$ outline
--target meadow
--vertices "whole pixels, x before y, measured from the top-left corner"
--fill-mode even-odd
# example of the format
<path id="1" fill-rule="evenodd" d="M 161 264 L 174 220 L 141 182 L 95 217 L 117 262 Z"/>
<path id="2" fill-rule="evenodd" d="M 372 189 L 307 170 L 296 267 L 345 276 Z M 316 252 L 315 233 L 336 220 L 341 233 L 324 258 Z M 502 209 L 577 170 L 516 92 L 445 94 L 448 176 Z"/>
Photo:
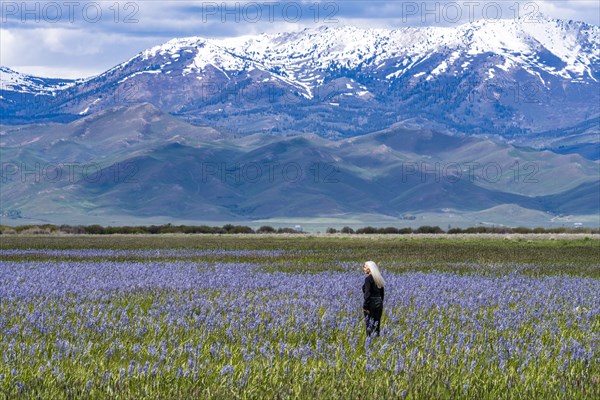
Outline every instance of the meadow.
<path id="1" fill-rule="evenodd" d="M 356 399 L 361 398 L 551 398 L 586 399 L 600 396 L 600 241 L 597 235 L 564 237 L 492 236 L 437 237 L 401 236 L 307 236 L 215 235 L 1 236 L 0 245 L 0 398 L 215 398 L 219 399 L 312 398 Z M 362 263 L 372 259 L 381 266 L 387 285 L 381 337 L 366 337 L 361 308 Z"/>

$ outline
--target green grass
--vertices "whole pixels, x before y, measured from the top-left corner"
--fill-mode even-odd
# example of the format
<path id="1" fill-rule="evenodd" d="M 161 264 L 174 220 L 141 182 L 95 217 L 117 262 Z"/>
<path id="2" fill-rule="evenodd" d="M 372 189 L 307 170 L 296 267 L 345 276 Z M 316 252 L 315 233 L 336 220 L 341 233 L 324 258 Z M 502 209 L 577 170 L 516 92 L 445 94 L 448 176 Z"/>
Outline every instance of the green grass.
<path id="1" fill-rule="evenodd" d="M 596 239 L 519 240 L 478 237 L 457 238 L 373 237 L 303 237 L 203 235 L 87 236 L 1 236 L 0 249 L 201 249 L 304 250 L 268 257 L 253 255 L 213 255 L 199 259 L 176 256 L 147 258 L 128 255 L 112 258 L 36 255 L 2 255 L 2 261 L 22 263 L 39 260 L 41 266 L 67 261 L 65 268 L 90 263 L 84 279 L 114 279 L 94 273 L 104 261 L 120 263 L 122 269 L 130 262 L 150 263 L 152 268 L 176 268 L 179 262 L 193 266 L 192 273 L 227 263 L 249 263 L 255 265 L 259 274 L 285 279 L 333 270 L 331 281 L 350 285 L 330 298 L 314 298 L 295 291 L 292 283 L 286 291 L 277 291 L 278 281 L 255 290 L 237 290 L 235 286 L 185 289 L 127 287 L 125 291 L 4 298 L 0 303 L 0 398 L 178 399 L 183 398 L 230 399 L 324 398 L 339 399 L 373 398 L 508 399 L 588 399 L 600 397 L 600 363 L 576 361 L 563 364 L 569 357 L 574 340 L 597 361 L 600 314 L 589 306 L 598 304 L 594 289 L 600 276 L 600 241 Z M 365 260 L 378 261 L 391 285 L 384 311 L 384 326 L 389 335 L 367 342 L 360 315 L 360 287 L 360 267 Z M 35 267 L 26 275 L 17 270 L 6 285 L 17 286 L 36 282 Z M 503 341 L 520 350 L 507 356 L 504 365 L 495 358 L 504 351 Z M 464 287 L 476 280 L 489 297 Z M 133 359 L 137 372 L 129 376 L 128 369 Z M 196 373 L 188 365 L 190 358 L 196 361 Z M 443 286 L 457 277 L 458 286 Z M 149 373 L 138 372 L 148 362 Z M 162 267 L 154 262 L 175 262 Z M 227 366 L 234 367 L 230 373 L 222 373 Z M 498 324 L 498 319 L 510 322 L 506 326 Z M 403 286 L 411 278 L 416 284 Z M 303 350 L 312 354 L 302 358 Z M 25 382 L 21 391 L 17 383 Z"/>
<path id="2" fill-rule="evenodd" d="M 290 257 L 288 253 L 267 260 L 257 256 L 235 256 L 203 257 L 203 261 L 266 263 L 269 270 L 290 271 L 323 271 L 339 268 L 340 263 L 350 263 L 359 268 L 364 261 L 374 260 L 388 271 L 402 272 L 415 271 L 446 271 L 490 273 L 500 274 L 515 270 L 528 275 L 581 275 L 600 278 L 600 241 L 597 235 L 574 239 L 537 240 L 520 238 L 510 239 L 487 238 L 478 236 L 463 238 L 442 237 L 438 238 L 421 238 L 398 236 L 362 236 L 330 237 L 296 236 L 288 237 L 245 235 L 114 235 L 106 236 L 81 235 L 77 236 L 0 236 L 0 249 L 85 249 L 89 248 L 110 249 L 164 249 L 287 250 L 310 250 Z M 42 260 L 56 258 L 42 255 L 30 256 L 5 256 L 4 259 L 17 260 L 32 258 Z M 116 261 L 137 260 L 131 256 L 125 258 L 111 258 Z M 170 258 L 158 256 L 155 260 L 167 260 Z"/>

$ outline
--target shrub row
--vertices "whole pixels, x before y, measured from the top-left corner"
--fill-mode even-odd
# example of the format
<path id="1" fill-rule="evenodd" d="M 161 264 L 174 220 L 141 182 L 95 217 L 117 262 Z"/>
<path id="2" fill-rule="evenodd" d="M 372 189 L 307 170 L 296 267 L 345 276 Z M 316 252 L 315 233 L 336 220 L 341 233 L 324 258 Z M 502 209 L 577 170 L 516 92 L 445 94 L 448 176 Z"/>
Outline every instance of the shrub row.
<path id="1" fill-rule="evenodd" d="M 289 233 L 299 233 L 296 229 L 287 227 L 283 228 L 276 228 L 269 226 L 262 226 L 255 230 L 248 226 L 227 224 L 221 227 L 204 225 L 197 226 L 187 225 L 173 225 L 127 226 L 75 225 L 59 225 L 45 224 L 43 225 L 23 225 L 15 227 L 0 226 L 0 234 L 50 234 L 54 233 L 75 234 L 156 234 L 173 233 L 196 234 L 237 234 L 270 233 L 274 234 Z M 379 228 L 369 226 L 357 229 L 346 226 L 338 230 L 334 228 L 327 228 L 326 233 L 331 234 L 341 233 L 346 234 L 447 234 L 464 234 L 493 233 L 504 234 L 517 233 L 521 234 L 568 233 L 585 233 L 596 234 L 600 233 L 600 228 L 568 228 L 564 227 L 552 228 L 536 228 L 518 227 L 514 228 L 504 227 L 487 227 L 453 228 L 445 231 L 438 226 L 423 226 L 414 229 L 409 227 L 400 228 L 392 227 Z"/>
<path id="2" fill-rule="evenodd" d="M 452 228 L 446 231 L 437 226 L 423 226 L 414 229 L 409 227 L 401 228 L 392 227 L 378 228 L 369 226 L 355 230 L 347 226 L 339 230 L 332 228 L 327 228 L 327 233 L 332 234 L 338 233 L 353 234 L 441 234 L 445 233 L 452 234 L 476 234 L 485 233 L 508 234 L 514 233 L 521 234 L 546 234 L 569 233 L 585 233 L 596 234 L 600 233 L 600 229 L 596 228 L 569 228 L 565 227 L 549 228 L 535 227 L 537 228 L 519 227 L 512 228 L 510 227 L 471 227 L 463 229 L 459 228 Z"/>

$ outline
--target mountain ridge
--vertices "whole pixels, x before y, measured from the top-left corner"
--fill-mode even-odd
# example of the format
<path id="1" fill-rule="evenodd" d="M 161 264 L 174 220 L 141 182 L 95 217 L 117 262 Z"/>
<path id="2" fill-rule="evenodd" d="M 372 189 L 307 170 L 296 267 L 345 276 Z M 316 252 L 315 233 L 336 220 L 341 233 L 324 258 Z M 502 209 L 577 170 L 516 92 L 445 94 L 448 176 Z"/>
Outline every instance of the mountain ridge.
<path id="1" fill-rule="evenodd" d="M 322 218 L 330 216 L 368 216 L 383 221 L 403 221 L 406 215 L 414 216 L 416 224 L 423 224 L 422 216 L 432 215 L 453 220 L 452 224 L 490 214 L 486 210 L 512 205 L 519 216 L 530 215 L 532 219 L 520 223 L 553 226 L 566 220 L 599 215 L 598 164 L 577 155 L 562 155 L 515 147 L 503 142 L 472 136 L 451 136 L 435 131 L 399 125 L 379 132 L 341 140 L 330 140 L 314 135 L 283 136 L 279 135 L 227 136 L 206 127 L 194 126 L 159 110 L 151 104 L 112 108 L 67 124 L 17 126 L 1 126 L 0 131 L 0 152 L 3 162 L 0 196 L 3 215 L 21 215 L 22 219 L 7 221 L 13 223 L 32 220 L 66 223 L 117 219 L 131 221 L 164 221 L 164 217 L 176 221 L 253 221 L 274 218 Z M 496 217 L 503 224 L 519 224 L 519 220 L 507 215 Z"/>
<path id="2" fill-rule="evenodd" d="M 521 20 L 479 21 L 454 27 L 406 27 L 394 30 L 357 28 L 346 26 L 306 29 L 302 31 L 218 39 L 194 37 L 174 39 L 143 51 L 100 75 L 71 83 L 34 101 L 26 97 L 13 102 L 8 86 L 3 84 L 0 104 L 7 123 L 21 123 L 36 119 L 42 121 L 68 121 L 114 106 L 146 102 L 187 121 L 242 135 L 257 133 L 295 134 L 310 133 L 337 139 L 365 134 L 418 115 L 428 127 L 467 134 L 496 134 L 509 139 L 529 140 L 527 134 L 557 129 L 566 130 L 600 116 L 600 111 L 589 106 L 600 99 L 597 88 L 600 77 L 599 27 L 585 23 L 544 19 L 532 24 Z M 564 112 L 554 113 L 558 106 Z"/>
<path id="3" fill-rule="evenodd" d="M 391 30 L 331 27 L 230 39 L 178 38 L 143 51 L 99 75 L 77 81 L 34 77 L 2 67 L 0 91 L 0 153 L 2 160 L 0 216 L 21 215 L 24 220 L 83 223 L 117 220 L 169 222 L 218 221 L 265 221 L 286 218 L 371 218 L 377 221 L 412 221 L 416 224 L 460 224 L 495 223 L 554 226 L 575 220 L 600 227 L 600 152 L 599 27 L 581 23 L 545 19 L 529 26 L 523 20 L 494 23 L 482 21 L 451 28 L 432 27 Z"/>

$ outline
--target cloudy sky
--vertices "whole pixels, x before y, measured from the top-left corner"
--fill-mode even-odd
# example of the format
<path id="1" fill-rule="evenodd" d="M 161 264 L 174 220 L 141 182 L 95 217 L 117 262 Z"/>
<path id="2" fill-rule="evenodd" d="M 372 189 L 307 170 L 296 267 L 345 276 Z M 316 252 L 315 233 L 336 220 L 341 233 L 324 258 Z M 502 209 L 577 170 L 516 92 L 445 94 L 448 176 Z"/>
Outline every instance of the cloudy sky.
<path id="1" fill-rule="evenodd" d="M 489 20 L 523 18 L 536 20 L 527 16 L 540 13 L 546 17 L 582 21 L 596 25 L 600 24 L 600 7 L 597 0 L 523 1 L 430 0 L 408 1 L 358 1 L 354 0 L 324 1 L 311 0 L 301 1 L 278 0 L 274 1 L 156 1 L 152 0 L 134 1 L 90 1 L 86 0 L 16 1 L 0 0 L 0 65 L 7 66 L 20 72 L 43 76 L 73 78 L 92 76 L 128 59 L 143 50 L 173 38 L 190 36 L 221 37 L 300 30 L 306 27 L 349 25 L 378 28 L 395 28 L 419 25 L 450 26 L 484 18 Z"/>

